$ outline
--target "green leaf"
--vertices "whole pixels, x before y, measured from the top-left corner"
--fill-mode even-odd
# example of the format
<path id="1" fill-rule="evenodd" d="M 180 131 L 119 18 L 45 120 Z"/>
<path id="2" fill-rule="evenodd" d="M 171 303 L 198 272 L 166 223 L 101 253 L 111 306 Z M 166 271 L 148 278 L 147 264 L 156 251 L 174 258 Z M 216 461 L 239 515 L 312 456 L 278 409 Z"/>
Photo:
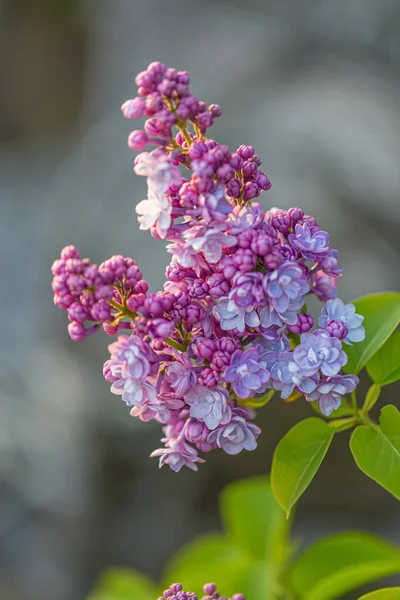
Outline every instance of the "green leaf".
<path id="1" fill-rule="evenodd" d="M 302 554 L 289 572 L 289 580 L 292 589 L 301 600 L 328 600 L 341 597 L 348 592 L 366 583 L 400 572 L 400 549 L 393 545 L 387 543 L 377 537 L 368 534 L 352 532 L 328 537 L 308 547 Z"/>
<path id="2" fill-rule="evenodd" d="M 271 477 L 271 484 L 276 498 L 288 516 L 291 509 L 313 479 L 331 443 L 334 433 L 334 429 L 329 427 L 325 422 L 317 418 L 309 418 L 298 423 L 281 439 L 275 450 L 272 464 Z"/>
<path id="3" fill-rule="evenodd" d="M 133 570 L 121 568 L 115 568 L 107 570 L 101 577 L 87 600 L 132 600 L 133 597 L 136 600 L 154 600 L 160 592 L 152 582 L 143 575 Z"/>
<path id="4" fill-rule="evenodd" d="M 166 588 L 172 581 L 178 581 L 183 584 L 185 590 L 193 591 L 201 597 L 202 587 L 207 582 L 214 581 L 218 586 L 220 593 L 229 596 L 239 591 L 245 593 L 241 585 L 248 577 L 254 567 L 254 558 L 228 540 L 221 534 L 213 534 L 200 537 L 184 546 L 172 558 L 167 565 L 164 580 Z M 260 587 L 265 583 L 260 582 Z"/>
<path id="5" fill-rule="evenodd" d="M 364 316 L 364 320 L 363 324 L 366 330 L 366 336 L 364 341 L 355 344 L 344 348 L 348 357 L 348 362 L 344 369 L 347 373 L 358 374 L 360 370 L 364 367 L 369 360 L 379 349 L 396 328 L 400 321 L 400 293 L 396 292 L 383 292 L 362 297 L 352 302 L 356 308 L 356 312 Z"/>
<path id="6" fill-rule="evenodd" d="M 350 444 L 351 451 L 358 466 L 363 472 L 400 500 L 400 413 L 394 405 L 387 405 L 381 409 L 380 427 L 359 426 L 352 434 Z"/>
<path id="7" fill-rule="evenodd" d="M 393 587 L 391 588 L 386 588 L 369 593 L 359 598 L 359 600 L 400 600 L 400 587 Z"/>
<path id="8" fill-rule="evenodd" d="M 366 366 L 368 374 L 374 382 L 380 386 L 388 385 L 400 379 L 400 331 L 395 331 L 389 338 L 376 354 L 369 360 Z"/>
<path id="9" fill-rule="evenodd" d="M 243 549 L 256 559 L 264 560 L 270 564 L 280 564 L 287 555 L 287 545 L 288 523 L 282 510 L 276 501 L 270 486 L 266 477 L 255 477 L 234 482 L 224 488 L 220 497 L 221 513 L 228 536 L 234 544 Z"/>

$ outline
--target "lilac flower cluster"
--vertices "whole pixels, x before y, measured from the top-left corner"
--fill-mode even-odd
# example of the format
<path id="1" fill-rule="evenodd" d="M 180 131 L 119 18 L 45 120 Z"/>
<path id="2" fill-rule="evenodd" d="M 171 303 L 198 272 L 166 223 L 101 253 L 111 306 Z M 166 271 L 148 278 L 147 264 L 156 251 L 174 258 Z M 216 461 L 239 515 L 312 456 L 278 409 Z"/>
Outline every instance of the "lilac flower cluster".
<path id="1" fill-rule="evenodd" d="M 164 591 L 163 595 L 158 598 L 158 600 L 197 600 L 197 595 L 192 592 L 184 592 L 182 584 L 172 584 L 168 589 Z M 245 600 L 244 594 L 234 594 L 231 599 L 220 595 L 217 590 L 215 584 L 210 583 L 203 586 L 204 595 L 200 600 Z"/>
<path id="2" fill-rule="evenodd" d="M 253 200 L 272 185 L 260 168 L 261 162 L 251 146 L 241 146 L 234 152 L 210 138 L 207 131 L 222 111 L 216 104 L 208 107 L 189 92 L 189 74 L 154 63 L 136 77 L 139 95 L 122 106 L 124 116 L 135 119 L 145 116 L 144 130 L 136 130 L 129 136 L 129 145 L 137 151 L 154 144 L 155 149 L 136 156 L 134 172 L 147 178 L 148 196 L 136 206 L 141 229 L 149 229 L 154 238 L 166 240 L 171 257 L 163 290 L 152 294 L 134 260 L 115 256 L 96 267 L 87 259 L 81 260 L 75 247 L 67 247 L 53 266 L 55 304 L 68 311 L 70 336 L 78 341 L 102 326 L 109 335 L 119 334 L 116 342 L 109 345 L 111 357 L 104 365 L 104 375 L 112 389 L 130 408 L 131 415 L 144 421 L 155 420 L 163 425 L 163 447 L 151 454 L 178 472 L 183 465 L 195 470 L 204 459 L 198 455 L 219 448 L 230 454 L 255 449 L 260 429 L 253 422 L 255 414 L 248 401 L 276 389 L 284 399 L 295 393 L 317 402 L 326 416 L 339 406 L 343 395 L 356 389 L 357 377 L 339 373 L 348 360 L 341 345 L 361 341 L 365 334 L 360 314 L 336 297 L 336 282 L 341 273 L 337 250 L 331 248 L 329 234 L 321 229 L 313 218 L 298 208 L 265 210 Z M 315 330 L 313 317 L 307 312 L 305 300 L 312 293 L 325 302 Z M 120 335 L 123 328 L 130 335 Z"/>

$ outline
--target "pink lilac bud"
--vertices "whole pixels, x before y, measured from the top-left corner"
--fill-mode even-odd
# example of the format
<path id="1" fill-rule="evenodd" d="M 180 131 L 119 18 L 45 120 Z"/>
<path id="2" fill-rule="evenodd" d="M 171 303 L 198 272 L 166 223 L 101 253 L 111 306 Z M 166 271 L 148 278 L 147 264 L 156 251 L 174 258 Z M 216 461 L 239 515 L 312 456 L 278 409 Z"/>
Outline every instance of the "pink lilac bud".
<path id="1" fill-rule="evenodd" d="M 272 249 L 276 243 L 276 240 L 272 237 L 267 235 L 264 231 L 260 230 L 251 242 L 250 247 L 253 252 L 259 256 L 265 256 L 270 253 Z"/>
<path id="2" fill-rule="evenodd" d="M 241 145 L 237 150 L 237 154 L 244 160 L 248 160 L 253 157 L 254 153 L 254 148 L 251 146 Z"/>
<path id="3" fill-rule="evenodd" d="M 86 331 L 84 325 L 80 322 L 76 321 L 72 321 L 68 326 L 68 331 L 70 336 L 73 341 L 82 341 L 86 336 Z"/>
<path id="4" fill-rule="evenodd" d="M 190 442 L 196 444 L 200 442 L 206 442 L 210 432 L 208 428 L 203 422 L 199 421 L 193 421 L 189 423 L 186 429 L 185 434 L 186 439 Z"/>
<path id="5" fill-rule="evenodd" d="M 163 108 L 163 99 L 161 94 L 157 92 L 152 93 L 147 95 L 145 101 L 145 105 L 144 114 L 149 117 L 154 115 Z"/>
<path id="6" fill-rule="evenodd" d="M 111 325 L 110 323 L 106 322 L 104 322 L 103 325 L 103 329 L 105 332 L 107 334 L 111 336 L 117 334 L 119 330 L 119 326 L 117 325 Z"/>
<path id="7" fill-rule="evenodd" d="M 248 272 L 253 270 L 257 262 L 257 258 L 253 251 L 250 249 L 239 248 L 232 256 L 233 263 L 237 269 L 243 272 Z"/>
<path id="8" fill-rule="evenodd" d="M 216 586 L 214 583 L 210 583 L 205 585 L 204 584 L 203 590 L 205 594 L 210 595 L 214 594 L 216 591 Z"/>
<path id="9" fill-rule="evenodd" d="M 66 274 L 62 275 L 57 275 L 53 278 L 52 283 L 52 289 L 54 293 L 61 292 L 68 293 L 68 289 L 66 284 L 67 276 Z"/>
<path id="10" fill-rule="evenodd" d="M 257 170 L 254 175 L 253 181 L 256 183 L 261 190 L 266 191 L 270 189 L 272 185 L 270 180 L 267 176 L 266 174 L 259 170 Z"/>
<path id="11" fill-rule="evenodd" d="M 190 298 L 204 299 L 208 295 L 209 291 L 209 287 L 206 281 L 202 279 L 196 279 L 189 283 L 188 291 Z"/>
<path id="12" fill-rule="evenodd" d="M 167 339 L 173 332 L 175 328 L 175 323 L 166 319 L 162 318 L 155 318 L 148 322 L 149 333 L 153 338 L 157 338 L 163 340 Z"/>
<path id="13" fill-rule="evenodd" d="M 71 245 L 66 247 L 61 251 L 61 260 L 65 261 L 71 258 L 74 259 L 80 259 L 80 255 L 78 251 L 75 246 Z"/>
<path id="14" fill-rule="evenodd" d="M 238 246 L 246 249 L 251 247 L 251 244 L 253 240 L 257 237 L 258 233 L 259 232 L 253 229 L 246 229 L 238 235 Z"/>
<path id="15" fill-rule="evenodd" d="M 155 317 L 161 317 L 165 311 L 164 304 L 162 300 L 158 294 L 150 294 L 145 300 L 144 305 L 144 309 L 151 315 Z"/>
<path id="16" fill-rule="evenodd" d="M 219 373 L 215 371 L 210 368 L 206 367 L 200 374 L 198 378 L 199 385 L 203 385 L 209 388 L 213 388 L 217 386 L 220 378 Z"/>
<path id="17" fill-rule="evenodd" d="M 336 338 L 340 340 L 344 339 L 348 333 L 348 327 L 340 320 L 328 320 L 324 328 L 331 336 Z"/>
<path id="18" fill-rule="evenodd" d="M 82 260 L 75 258 L 68 258 L 66 261 L 65 268 L 66 266 L 66 272 L 70 274 L 80 275 L 83 273 L 85 266 Z M 91 266 L 95 269 L 97 268 L 93 265 Z"/>
<path id="19" fill-rule="evenodd" d="M 61 259 L 57 259 L 57 260 L 53 262 L 51 269 L 52 274 L 55 276 L 59 276 L 65 273 L 65 261 Z"/>
<path id="20" fill-rule="evenodd" d="M 157 87 L 157 91 L 164 96 L 170 97 L 172 96 L 174 91 L 175 91 L 175 82 L 170 80 L 164 79 Z"/>
<path id="21" fill-rule="evenodd" d="M 55 294 L 53 300 L 55 305 L 59 308 L 65 310 L 69 308 L 74 301 L 74 297 L 70 294 Z"/>
<path id="22" fill-rule="evenodd" d="M 136 97 L 136 98 L 128 100 L 121 106 L 121 110 L 125 118 L 134 119 L 138 119 L 142 117 L 144 113 L 145 104 L 145 100 L 141 97 Z"/>
<path id="23" fill-rule="evenodd" d="M 214 353 L 217 349 L 216 343 L 211 339 L 207 338 L 203 338 L 194 343 L 193 350 L 195 355 L 207 360 L 211 360 Z"/>
<path id="24" fill-rule="evenodd" d="M 284 261 L 284 260 L 280 252 L 280 251 L 279 247 L 275 246 L 274 246 L 268 254 L 264 256 L 263 260 L 265 265 L 267 269 L 272 270 L 276 270 Z"/>
<path id="25" fill-rule="evenodd" d="M 289 325 L 288 328 L 292 333 L 297 334 L 301 334 L 310 331 L 314 324 L 314 320 L 312 316 L 308 313 L 299 313 L 297 316 L 297 322 L 293 325 Z"/>
<path id="26" fill-rule="evenodd" d="M 100 300 L 94 304 L 91 309 L 91 316 L 94 321 L 105 321 L 111 319 L 111 308 L 109 304 L 104 300 Z"/>
<path id="27" fill-rule="evenodd" d="M 205 279 L 209 288 L 209 292 L 212 297 L 217 298 L 227 295 L 230 289 L 230 285 L 224 275 L 220 273 L 215 273 Z"/>
<path id="28" fill-rule="evenodd" d="M 162 340 L 158 339 L 153 339 L 151 342 L 151 346 L 154 351 L 158 352 L 162 352 L 166 347 L 166 345 Z"/>
<path id="29" fill-rule="evenodd" d="M 260 189 L 258 185 L 253 181 L 245 183 L 244 188 L 243 197 L 245 201 L 248 201 L 253 199 L 259 196 L 260 194 Z"/>
<path id="30" fill-rule="evenodd" d="M 149 139 L 145 132 L 141 130 L 135 130 L 131 132 L 128 138 L 128 146 L 133 150 L 139 151 L 145 148 L 149 141 Z"/>
<path id="31" fill-rule="evenodd" d="M 274 228 L 281 233 L 286 236 L 290 233 L 290 229 L 292 225 L 291 218 L 287 215 L 286 211 L 278 211 L 272 218 L 271 223 Z"/>
<path id="32" fill-rule="evenodd" d="M 76 321 L 83 322 L 86 320 L 90 319 L 90 315 L 89 310 L 85 307 L 79 302 L 73 302 L 68 309 L 68 315 L 71 321 Z"/>
<path id="33" fill-rule="evenodd" d="M 205 133 L 207 129 L 213 125 L 214 121 L 214 119 L 211 113 L 207 112 L 203 112 L 197 115 L 197 122 L 201 132 Z"/>
<path id="34" fill-rule="evenodd" d="M 134 313 L 138 311 L 144 304 L 146 299 L 146 295 L 144 294 L 137 294 L 130 296 L 127 301 L 127 305 L 130 311 L 134 312 Z"/>
<path id="35" fill-rule="evenodd" d="M 241 349 L 240 341 L 236 338 L 226 337 L 221 337 L 217 342 L 217 347 L 218 349 L 226 354 L 233 354 L 236 350 Z"/>
<path id="36" fill-rule="evenodd" d="M 193 189 L 190 182 L 185 182 L 181 187 L 179 191 L 179 195 L 181 202 L 182 206 L 189 209 L 194 208 L 198 206 L 199 196 L 198 192 Z"/>
<path id="37" fill-rule="evenodd" d="M 216 173 L 218 180 L 224 183 L 228 183 L 234 176 L 234 170 L 231 166 L 227 164 L 223 164 L 222 166 L 218 168 Z"/>
<path id="38" fill-rule="evenodd" d="M 213 355 L 210 365 L 213 370 L 220 372 L 228 365 L 230 364 L 230 353 L 217 350 Z"/>
<path id="39" fill-rule="evenodd" d="M 163 135 L 163 126 L 161 126 L 156 118 L 146 119 L 144 126 L 144 129 L 147 134 L 152 137 L 155 137 Z"/>
<path id="40" fill-rule="evenodd" d="M 220 106 L 216 104 L 211 104 L 208 108 L 209 111 L 214 118 L 220 117 L 222 114 L 222 110 Z"/>
<path id="41" fill-rule="evenodd" d="M 188 154 L 191 160 L 201 159 L 203 156 L 207 151 L 207 149 L 204 143 L 196 143 L 195 141 L 191 147 Z"/>
<path id="42" fill-rule="evenodd" d="M 245 161 L 242 168 L 245 181 L 247 181 L 251 180 L 254 174 L 257 169 L 257 165 L 253 162 L 249 161 Z"/>
<path id="43" fill-rule="evenodd" d="M 291 208 L 287 211 L 287 215 L 295 224 L 299 221 L 303 219 L 304 215 L 304 211 L 302 209 L 295 207 L 296 208 Z"/>
<path id="44" fill-rule="evenodd" d="M 229 181 L 229 182 L 226 187 L 226 192 L 228 196 L 235 198 L 239 198 L 241 194 L 242 185 L 242 181 L 238 178 L 234 178 Z"/>
<path id="45" fill-rule="evenodd" d="M 225 256 L 219 263 L 217 268 L 221 270 L 222 270 L 223 276 L 228 280 L 233 278 L 238 269 L 233 260 L 233 256 Z"/>
<path id="46" fill-rule="evenodd" d="M 234 170 L 237 171 L 241 170 L 244 161 L 243 160 L 237 153 L 233 153 L 229 159 L 229 163 Z M 241 184 L 240 179 L 236 180 Z"/>
<path id="47" fill-rule="evenodd" d="M 95 300 L 101 300 L 101 299 L 109 301 L 113 298 L 114 292 L 114 288 L 109 285 L 100 285 L 102 284 L 98 285 L 93 293 Z"/>
<path id="48" fill-rule="evenodd" d="M 203 307 L 193 301 L 192 303 L 187 306 L 186 311 L 186 322 L 189 326 L 192 325 L 196 325 L 200 323 L 205 317 L 205 313 Z"/>
<path id="49" fill-rule="evenodd" d="M 135 286 L 134 290 L 134 293 L 139 294 L 146 294 L 149 288 L 149 287 L 148 283 L 144 280 L 140 280 Z"/>

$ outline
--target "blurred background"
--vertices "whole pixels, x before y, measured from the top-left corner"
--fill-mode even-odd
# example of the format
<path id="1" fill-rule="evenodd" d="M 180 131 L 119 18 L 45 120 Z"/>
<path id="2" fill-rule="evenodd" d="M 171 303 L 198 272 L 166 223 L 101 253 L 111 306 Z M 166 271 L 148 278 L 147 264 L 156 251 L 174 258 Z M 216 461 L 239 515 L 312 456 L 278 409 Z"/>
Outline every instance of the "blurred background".
<path id="1" fill-rule="evenodd" d="M 215 138 L 235 149 L 241 144 L 253 144 L 274 187 L 262 197 L 263 206 L 301 206 L 330 231 L 345 270 L 339 289 L 345 301 L 373 290 L 399 289 L 400 213 L 400 3 L 396 0 L 207 0 L 200 2 L 174 0 L 0 0 L 0 246 L 6 272 L 1 291 L 0 432 L 0 600 L 82 600 L 104 567 L 112 565 L 131 565 L 156 579 L 169 556 L 195 534 L 218 529 L 217 495 L 226 482 L 251 474 L 268 473 L 275 443 L 298 419 L 312 412 L 302 401 L 287 406 L 276 400 L 259 414 L 263 434 L 254 454 L 228 457 L 221 452 L 210 455 L 198 473 L 162 471 L 148 454 L 159 445 L 160 427 L 130 419 L 126 406 L 110 393 L 101 373 L 110 340 L 104 333 L 75 345 L 66 333 L 66 315 L 53 306 L 49 268 L 63 246 L 72 243 L 98 263 L 116 252 L 135 257 L 154 290 L 161 288 L 168 257 L 162 244 L 139 230 L 133 208 L 145 195 L 145 182 L 132 173 L 133 154 L 125 143 L 132 124 L 121 117 L 120 104 L 135 95 L 134 76 L 155 59 L 190 72 L 195 96 L 222 105 L 224 116 L 213 129 Z M 400 543 L 400 514 L 395 499 L 360 473 L 351 460 L 345 433 L 335 441 L 316 480 L 302 499 L 297 513 L 296 534 L 307 542 L 333 531 L 362 527 Z M 386 398 L 399 406 L 399 385 L 385 390 Z"/>

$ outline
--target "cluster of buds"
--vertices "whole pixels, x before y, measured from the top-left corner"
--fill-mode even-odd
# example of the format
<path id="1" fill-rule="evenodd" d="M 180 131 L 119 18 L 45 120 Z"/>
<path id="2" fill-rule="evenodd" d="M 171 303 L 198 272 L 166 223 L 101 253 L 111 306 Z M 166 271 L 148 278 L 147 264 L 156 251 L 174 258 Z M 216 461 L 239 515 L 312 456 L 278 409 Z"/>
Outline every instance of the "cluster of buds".
<path id="1" fill-rule="evenodd" d="M 182 584 L 172 584 L 163 594 L 158 600 L 196 600 L 198 599 L 197 595 L 192 592 L 184 592 Z M 203 586 L 204 595 L 200 600 L 245 600 L 244 594 L 235 594 L 231 599 L 220 595 L 217 590 L 215 584 L 210 583 Z"/>
<path id="2" fill-rule="evenodd" d="M 151 453 L 177 472 L 183 465 L 195 470 L 204 459 L 198 455 L 219 448 L 230 454 L 256 449 L 260 429 L 254 422 L 256 406 L 262 406 L 275 390 L 285 399 L 296 393 L 311 402 L 317 401 L 322 412 L 327 416 L 340 405 L 342 395 L 353 391 L 358 383 L 357 376 L 340 374 L 347 358 L 341 344 L 351 344 L 364 339 L 363 317 L 336 297 L 336 282 L 341 273 L 337 250 L 330 247 L 330 235 L 299 208 L 264 210 L 254 199 L 271 187 L 268 177 L 260 170 L 261 162 L 251 146 L 242 145 L 234 152 L 209 137 L 207 132 L 222 111 L 216 104 L 208 107 L 189 92 L 189 75 L 155 62 L 136 77 L 139 95 L 122 106 L 123 115 L 131 119 L 147 117 L 143 130 L 135 130 L 129 137 L 129 146 L 137 151 L 152 143 L 154 150 L 139 153 L 134 162 L 134 173 L 147 178 L 148 196 L 136 206 L 141 229 L 149 230 L 154 238 L 166 240 L 171 258 L 162 292 L 151 293 L 135 261 L 116 255 L 98 266 L 80 258 L 76 249 L 69 245 L 53 265 L 55 304 L 68 311 L 70 336 L 79 341 L 102 326 L 107 334 L 119 336 L 109 347 L 111 356 L 104 366 L 104 375 L 112 389 L 130 408 L 130 414 L 144 421 L 155 420 L 163 425 L 163 447 Z M 317 324 L 307 311 L 306 298 L 313 293 L 324 303 Z"/>

